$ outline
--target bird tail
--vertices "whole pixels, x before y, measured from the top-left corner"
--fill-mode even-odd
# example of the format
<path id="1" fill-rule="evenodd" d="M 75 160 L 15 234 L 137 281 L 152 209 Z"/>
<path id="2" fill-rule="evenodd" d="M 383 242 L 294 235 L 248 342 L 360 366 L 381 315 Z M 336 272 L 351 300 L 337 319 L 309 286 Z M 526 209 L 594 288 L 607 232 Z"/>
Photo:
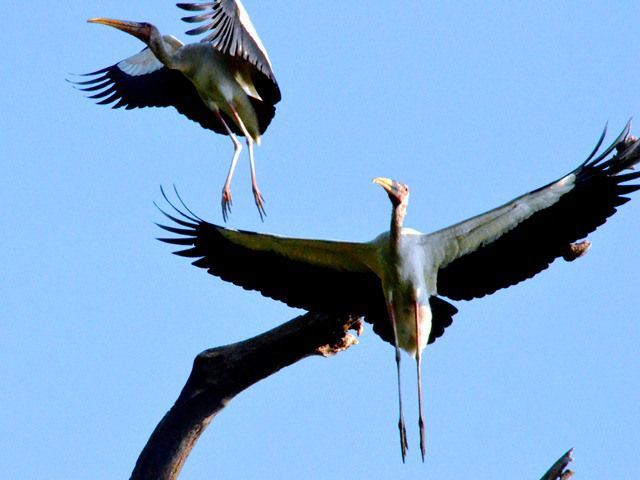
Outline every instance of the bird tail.
<path id="1" fill-rule="evenodd" d="M 250 96 L 249 99 L 254 110 L 256 114 L 258 121 L 259 130 L 260 134 L 264 133 L 270 124 L 275 115 L 276 109 L 274 105 L 265 102 L 259 99 Z M 260 137 L 255 139 L 256 144 L 260 145 Z"/>

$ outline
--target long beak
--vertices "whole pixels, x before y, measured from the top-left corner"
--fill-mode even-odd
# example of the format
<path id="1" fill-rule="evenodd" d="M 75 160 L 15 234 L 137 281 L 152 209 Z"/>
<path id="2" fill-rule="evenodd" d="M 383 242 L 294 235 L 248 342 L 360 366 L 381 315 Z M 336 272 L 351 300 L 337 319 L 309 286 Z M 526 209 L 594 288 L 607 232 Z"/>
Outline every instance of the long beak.
<path id="1" fill-rule="evenodd" d="M 110 26 L 132 35 L 140 39 L 145 42 L 148 41 L 150 33 L 150 25 L 145 23 L 126 21 L 99 17 L 87 19 L 87 23 L 95 23 Z"/>
<path id="2" fill-rule="evenodd" d="M 372 180 L 372 183 L 375 183 L 381 186 L 387 193 L 391 195 L 395 195 L 395 184 L 396 182 L 388 178 L 381 177 L 377 177 Z"/>

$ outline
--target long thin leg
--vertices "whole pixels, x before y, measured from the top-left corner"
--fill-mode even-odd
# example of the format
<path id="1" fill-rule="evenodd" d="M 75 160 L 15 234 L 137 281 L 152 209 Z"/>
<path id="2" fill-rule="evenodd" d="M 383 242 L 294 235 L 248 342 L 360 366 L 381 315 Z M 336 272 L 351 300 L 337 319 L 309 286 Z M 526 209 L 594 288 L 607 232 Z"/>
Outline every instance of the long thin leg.
<path id="1" fill-rule="evenodd" d="M 224 221 L 226 222 L 231 211 L 232 201 L 230 186 L 231 181 L 242 146 L 225 121 L 220 112 L 216 110 L 215 113 L 217 117 L 224 127 L 228 135 L 231 139 L 234 145 L 234 151 L 232 161 L 223 187 L 221 204 L 223 217 Z"/>
<path id="2" fill-rule="evenodd" d="M 264 221 L 263 215 L 266 216 L 266 212 L 264 206 L 265 201 L 258 187 L 256 178 L 255 169 L 253 150 L 253 141 L 251 141 L 251 137 L 248 137 L 247 143 L 249 150 L 251 175 L 252 189 L 255 201 L 257 207 L 262 221 Z"/>
<path id="3" fill-rule="evenodd" d="M 391 322 L 394 336 L 395 354 L 395 358 L 397 370 L 398 396 L 399 404 L 399 420 L 398 425 L 400 436 L 401 451 L 403 463 L 405 462 L 406 455 L 408 448 L 406 430 L 403 413 L 402 396 L 400 370 L 400 363 L 401 357 L 398 342 L 397 328 L 393 304 L 390 300 L 387 304 L 388 315 Z"/>
<path id="4" fill-rule="evenodd" d="M 266 216 L 266 212 L 264 206 L 265 201 L 258 187 L 256 179 L 253 147 L 254 142 L 252 137 L 246 128 L 241 118 L 233 106 L 230 107 L 237 123 L 243 132 L 249 151 L 251 175 L 252 189 L 255 201 L 261 220 L 264 221 L 264 216 Z"/>
<path id="5" fill-rule="evenodd" d="M 414 303 L 415 317 L 416 341 L 416 351 L 417 381 L 418 394 L 419 414 L 420 447 L 421 449 L 422 460 L 424 463 L 425 457 L 425 446 L 424 423 L 422 409 L 421 377 L 421 365 L 420 330 L 420 307 L 417 301 Z"/>

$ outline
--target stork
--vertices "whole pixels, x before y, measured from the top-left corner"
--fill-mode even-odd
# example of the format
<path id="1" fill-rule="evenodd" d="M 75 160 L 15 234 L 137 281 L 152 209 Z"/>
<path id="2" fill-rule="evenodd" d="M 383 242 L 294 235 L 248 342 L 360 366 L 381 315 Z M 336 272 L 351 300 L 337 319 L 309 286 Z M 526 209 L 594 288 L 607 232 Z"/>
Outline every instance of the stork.
<path id="1" fill-rule="evenodd" d="M 640 161 L 640 140 L 629 135 L 629 123 L 615 142 L 598 155 L 605 133 L 600 138 L 591 155 L 574 170 L 557 180 L 482 214 L 430 234 L 402 227 L 410 195 L 407 185 L 385 178 L 374 179 L 387 193 L 392 205 L 391 228 L 370 242 L 362 243 L 289 238 L 223 228 L 200 219 L 183 204 L 184 212 L 166 199 L 178 215 L 161 212 L 176 225 L 158 225 L 163 229 L 177 235 L 160 241 L 187 247 L 174 253 L 196 259 L 193 264 L 224 280 L 303 309 L 330 313 L 363 315 L 381 338 L 394 345 L 398 382 L 400 444 L 403 462 L 407 451 L 400 382 L 400 348 L 416 358 L 418 386 L 420 445 L 423 462 L 426 455 L 420 374 L 421 354 L 426 345 L 442 335 L 458 309 L 439 296 L 454 300 L 468 300 L 485 296 L 528 279 L 545 269 L 558 257 L 572 260 L 583 254 L 590 244 L 586 241 L 578 243 L 616 212 L 616 208 L 630 200 L 625 195 L 640 189 L 640 184 L 626 183 L 640 177 L 640 172 L 622 173 Z"/>
<path id="2" fill-rule="evenodd" d="M 186 45 L 173 36 L 160 34 L 159 30 L 152 24 L 93 17 L 88 22 L 110 26 L 135 36 L 147 45 L 142 51 L 111 66 L 85 75 L 95 77 L 87 81 L 73 82 L 86 92 L 98 92 L 88 97 L 99 100 L 98 104 L 114 104 L 112 108 L 174 107 L 177 111 L 205 128 L 230 137 L 234 147 L 234 152 L 222 192 L 221 202 L 223 217 L 226 222 L 232 206 L 231 181 L 242 146 L 235 135 L 244 136 L 249 153 L 252 189 L 256 206 L 262 220 L 265 214 L 264 199 L 258 187 L 255 170 L 253 144 L 260 144 L 261 135 L 265 132 L 275 114 L 275 104 L 280 101 L 281 95 L 268 55 L 249 17 L 240 0 L 218 0 L 199 4 L 180 3 L 176 5 L 184 10 L 204 13 L 182 18 L 187 22 L 207 22 L 201 26 L 186 33 L 192 35 L 208 32 L 201 42 Z"/>

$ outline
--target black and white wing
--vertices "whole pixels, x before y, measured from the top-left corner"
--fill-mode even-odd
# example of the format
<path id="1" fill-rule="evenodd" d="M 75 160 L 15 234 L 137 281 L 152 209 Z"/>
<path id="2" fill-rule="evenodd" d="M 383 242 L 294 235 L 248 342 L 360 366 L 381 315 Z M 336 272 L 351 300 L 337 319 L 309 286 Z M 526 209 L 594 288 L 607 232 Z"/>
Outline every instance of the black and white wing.
<path id="1" fill-rule="evenodd" d="M 630 123 L 624 130 L 612 145 L 596 157 L 604 137 L 604 132 L 591 156 L 572 172 L 556 181 L 513 200 L 500 207 L 423 237 L 425 248 L 430 248 L 436 257 L 438 293 L 455 300 L 481 297 L 532 277 L 549 266 L 556 258 L 566 255 L 572 243 L 587 236 L 616 212 L 617 207 L 630 200 L 625 195 L 640 189 L 640 185 L 626 183 L 640 177 L 640 172 L 622 173 L 640 161 L 640 141 L 629 135 Z M 617 147 L 618 153 L 609 157 Z"/>
<path id="2" fill-rule="evenodd" d="M 366 321 L 374 325 L 374 331 L 384 340 L 393 344 L 393 335 L 387 313 L 381 282 L 371 266 L 377 262 L 376 247 L 372 244 L 289 238 L 230 229 L 211 224 L 198 218 L 183 205 L 188 213 L 179 210 L 164 196 L 176 213 L 171 215 L 159 209 L 167 218 L 174 222 L 174 226 L 158 225 L 163 229 L 176 235 L 172 238 L 160 238 L 162 242 L 187 247 L 174 253 L 180 256 L 196 259 L 191 264 L 205 269 L 211 274 L 248 290 L 257 290 L 265 296 L 281 301 L 292 307 L 332 314 L 364 315 Z M 431 305 L 434 317 L 429 343 L 443 334 L 457 310 L 443 300 L 432 296 Z"/>
<path id="3" fill-rule="evenodd" d="M 179 71 L 166 68 L 155 56 L 149 48 L 144 48 L 142 51 L 111 66 L 83 75 L 94 78 L 85 81 L 73 82 L 81 90 L 92 94 L 88 98 L 95 99 L 99 105 L 113 104 L 111 108 L 122 108 L 129 109 L 151 107 L 174 107 L 177 111 L 205 128 L 221 134 L 226 134 L 226 130 L 219 120 L 204 104 L 192 83 Z M 233 121 L 227 118 L 227 124 L 238 136 L 243 134 Z"/>
<path id="4" fill-rule="evenodd" d="M 368 244 L 289 238 L 224 228 L 204 221 L 192 214 L 181 211 L 169 203 L 178 215 L 171 215 L 161 210 L 164 215 L 174 222 L 175 226 L 158 225 L 164 229 L 179 236 L 172 238 L 160 238 L 162 242 L 189 247 L 174 253 L 180 256 L 195 258 L 193 265 L 205 269 L 211 274 L 248 290 L 257 290 L 265 296 L 281 301 L 292 307 L 327 313 L 366 315 L 373 298 L 383 297 L 380 280 L 368 265 L 375 261 L 375 248 Z"/>
<path id="5" fill-rule="evenodd" d="M 192 35 L 197 35 L 208 31 L 208 35 L 201 41 L 208 42 L 221 53 L 244 60 L 255 67 L 266 78 L 261 79 L 254 76 L 253 81 L 262 99 L 274 104 L 280 100 L 281 96 L 268 54 L 257 33 L 246 10 L 240 0 L 218 0 L 204 3 L 177 3 L 178 8 L 194 12 L 203 12 L 193 16 L 184 17 L 183 20 L 189 23 L 206 22 L 200 26 L 185 33 Z"/>

